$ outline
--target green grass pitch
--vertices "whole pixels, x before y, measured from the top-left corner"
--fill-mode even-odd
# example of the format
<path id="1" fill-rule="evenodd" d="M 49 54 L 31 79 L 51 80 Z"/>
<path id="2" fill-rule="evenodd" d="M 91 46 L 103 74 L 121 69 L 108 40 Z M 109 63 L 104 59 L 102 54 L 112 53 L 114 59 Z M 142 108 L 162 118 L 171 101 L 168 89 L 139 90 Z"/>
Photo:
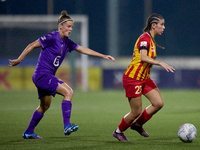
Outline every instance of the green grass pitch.
<path id="1" fill-rule="evenodd" d="M 49 150 L 133 150 L 196 150 L 200 148 L 200 139 L 198 134 L 197 137 L 192 143 L 184 143 L 179 140 L 177 136 L 177 131 L 180 125 L 187 123 L 191 123 L 195 125 L 198 131 L 200 131 L 200 94 L 199 90 L 161 90 L 161 92 L 165 105 L 157 114 L 153 116 L 151 120 L 144 125 L 145 130 L 149 133 L 150 137 L 148 138 L 141 137 L 137 132 L 128 129 L 124 132 L 126 136 L 131 142 L 120 142 L 116 139 L 112 137 L 112 133 L 117 127 L 124 115 L 130 111 L 129 105 L 123 90 L 103 90 L 105 91 L 86 92 L 75 91 L 72 103 L 72 109 L 71 122 L 79 125 L 79 130 L 69 136 L 64 136 L 63 129 L 61 106 L 62 97 L 58 95 L 52 99 L 52 103 L 50 109 L 45 113 L 44 117 L 35 130 L 36 133 L 44 139 L 40 140 L 28 140 L 22 138 L 22 134 L 27 127 L 33 112 L 39 104 L 36 91 L 35 92 L 25 91 L 0 91 L 0 150 L 30 150 L 34 149 Z M 143 109 L 151 103 L 143 96 Z"/>

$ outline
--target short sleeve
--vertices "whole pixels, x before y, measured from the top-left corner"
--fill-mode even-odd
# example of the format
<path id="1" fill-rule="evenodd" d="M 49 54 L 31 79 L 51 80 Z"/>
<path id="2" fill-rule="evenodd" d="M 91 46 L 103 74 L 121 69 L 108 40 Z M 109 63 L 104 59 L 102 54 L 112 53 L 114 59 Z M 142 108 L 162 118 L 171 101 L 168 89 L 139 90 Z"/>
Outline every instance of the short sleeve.
<path id="1" fill-rule="evenodd" d="M 69 53 L 70 52 L 78 48 L 79 45 L 74 42 L 70 39 L 68 37 L 67 42 L 67 44 L 69 49 Z"/>
<path id="2" fill-rule="evenodd" d="M 140 36 L 137 46 L 139 50 L 144 49 L 148 50 L 150 45 L 150 36 L 148 34 L 144 34 Z"/>
<path id="3" fill-rule="evenodd" d="M 51 45 L 53 40 L 53 38 L 51 34 L 47 34 L 43 36 L 38 39 L 43 49 Z"/>

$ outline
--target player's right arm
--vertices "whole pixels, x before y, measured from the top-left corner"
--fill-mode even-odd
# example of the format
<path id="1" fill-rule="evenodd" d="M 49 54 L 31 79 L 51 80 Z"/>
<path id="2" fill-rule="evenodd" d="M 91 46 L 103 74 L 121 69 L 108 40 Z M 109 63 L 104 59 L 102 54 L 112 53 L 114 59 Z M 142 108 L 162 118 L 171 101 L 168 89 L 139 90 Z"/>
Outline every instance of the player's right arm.
<path id="1" fill-rule="evenodd" d="M 28 45 L 17 59 L 10 60 L 9 58 L 9 61 L 10 65 L 8 66 L 15 66 L 19 64 L 31 51 L 35 48 L 41 47 L 41 45 L 39 41 L 37 40 L 33 42 Z"/>
<path id="2" fill-rule="evenodd" d="M 147 57 L 147 50 L 146 49 L 142 49 L 141 51 L 140 49 L 140 58 L 142 62 L 144 62 L 154 65 L 158 65 L 164 68 L 167 72 L 171 71 L 169 72 L 173 72 L 176 70 L 174 68 L 160 61 L 154 60 L 154 59 L 149 57 L 148 55 Z"/>

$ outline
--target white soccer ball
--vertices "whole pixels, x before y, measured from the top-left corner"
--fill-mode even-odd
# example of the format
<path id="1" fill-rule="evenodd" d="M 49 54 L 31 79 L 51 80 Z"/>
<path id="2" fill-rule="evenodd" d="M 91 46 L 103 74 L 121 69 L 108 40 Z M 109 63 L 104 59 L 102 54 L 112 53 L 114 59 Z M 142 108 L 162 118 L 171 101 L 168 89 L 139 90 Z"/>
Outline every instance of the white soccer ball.
<path id="1" fill-rule="evenodd" d="M 196 139 L 197 134 L 197 130 L 194 125 L 189 123 L 184 123 L 186 124 L 181 125 L 178 130 L 178 136 L 180 140 L 186 143 L 190 143 L 194 140 Z"/>

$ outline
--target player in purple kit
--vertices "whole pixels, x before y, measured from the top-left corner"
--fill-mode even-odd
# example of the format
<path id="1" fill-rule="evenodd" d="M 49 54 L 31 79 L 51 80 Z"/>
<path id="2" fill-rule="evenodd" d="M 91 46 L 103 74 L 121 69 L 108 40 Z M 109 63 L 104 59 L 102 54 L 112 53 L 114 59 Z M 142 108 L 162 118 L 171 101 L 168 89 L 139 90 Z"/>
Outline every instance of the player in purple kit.
<path id="1" fill-rule="evenodd" d="M 37 64 L 36 68 L 33 74 L 32 79 L 34 83 L 37 88 L 38 93 L 38 97 L 40 100 L 40 104 L 33 114 L 28 127 L 23 134 L 23 139 L 41 139 L 41 137 L 34 133 L 34 129 L 43 117 L 44 113 L 47 111 L 50 106 L 52 98 L 55 94 L 59 94 L 64 97 L 61 105 L 62 109 L 64 128 L 64 134 L 69 135 L 73 132 L 77 131 L 80 126 L 70 123 L 71 112 L 72 104 L 71 102 L 73 94 L 73 90 L 65 83 L 61 80 L 56 77 L 55 78 L 55 74 L 60 65 L 68 52 L 72 52 L 74 50 L 83 54 L 94 56 L 101 57 L 105 59 L 115 61 L 113 57 L 109 55 L 104 55 L 94 51 L 88 48 L 80 46 L 69 39 L 69 37 L 72 31 L 74 23 L 73 19 L 68 15 L 66 11 L 62 11 L 60 16 L 58 20 L 58 31 L 54 31 L 45 35 L 41 37 L 37 40 L 29 44 L 17 59 L 9 60 L 10 66 L 15 66 L 19 64 L 25 57 L 28 54 L 35 48 L 42 47 Z"/>

